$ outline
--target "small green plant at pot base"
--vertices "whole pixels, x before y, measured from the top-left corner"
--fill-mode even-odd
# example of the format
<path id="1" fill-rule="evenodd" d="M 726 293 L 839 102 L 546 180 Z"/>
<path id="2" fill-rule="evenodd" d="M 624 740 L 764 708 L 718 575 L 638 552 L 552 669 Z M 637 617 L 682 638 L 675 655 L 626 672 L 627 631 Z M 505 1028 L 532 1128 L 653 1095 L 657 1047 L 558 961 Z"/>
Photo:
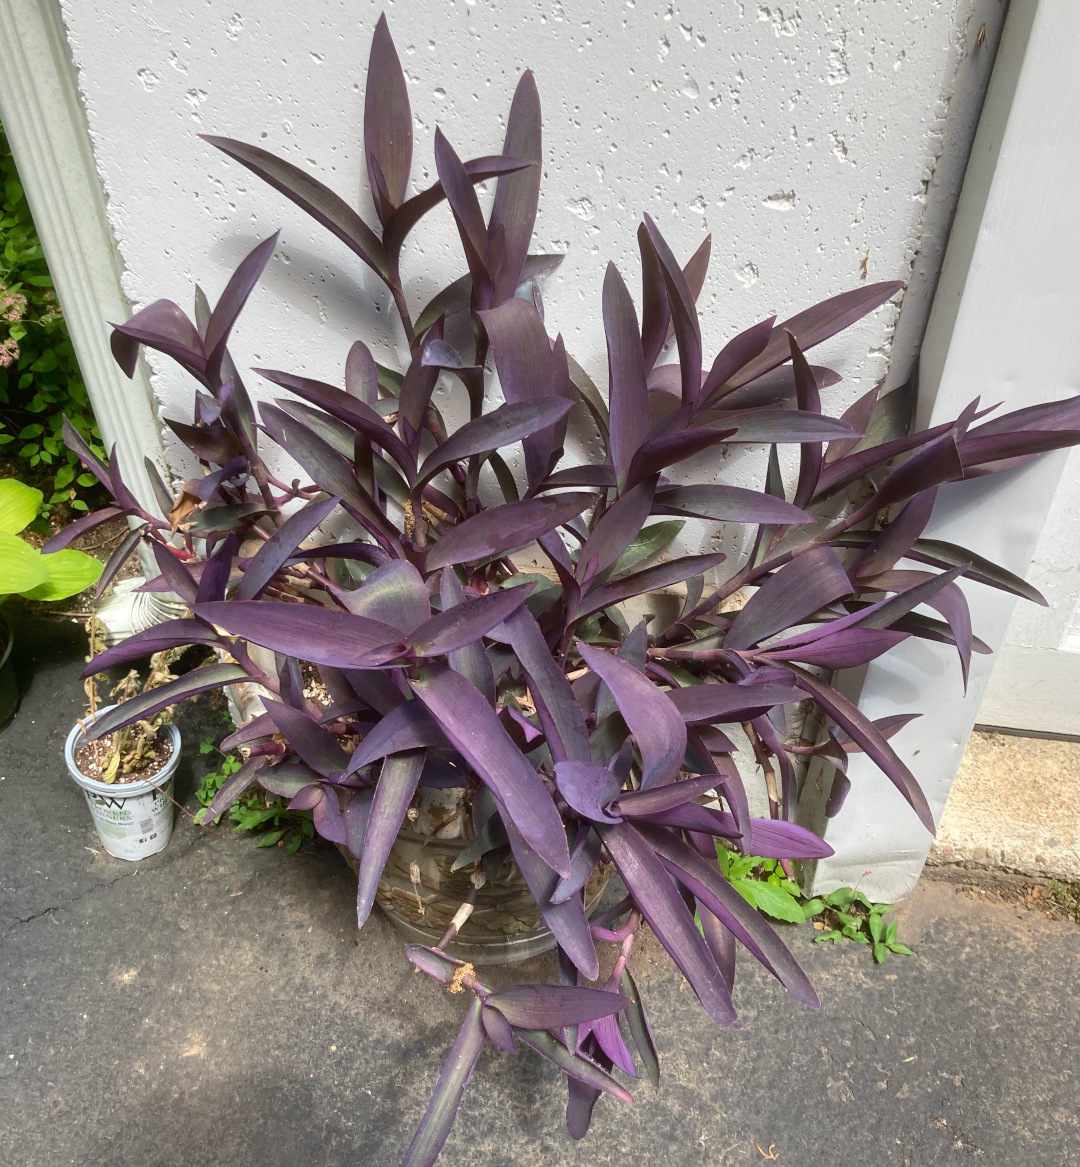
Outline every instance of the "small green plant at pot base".
<path id="1" fill-rule="evenodd" d="M 24 463 L 28 477 L 49 487 L 32 529 L 47 536 L 49 511 L 64 502 L 77 512 L 88 510 L 87 499 L 100 492 L 95 477 L 82 467 L 76 454 L 65 446 L 61 429 L 65 415 L 100 455 L 101 440 L 31 214 L 4 132 L 0 124 L 0 364 L 0 449 Z"/>
<path id="2" fill-rule="evenodd" d="M 267 794 L 260 789 L 248 789 L 227 810 L 236 831 L 251 831 L 257 834 L 256 846 L 262 848 L 281 844 L 287 854 L 295 854 L 304 841 L 316 838 L 311 811 L 290 810 L 286 799 Z M 203 775 L 195 795 L 202 808 L 193 818 L 196 823 L 207 823 L 207 812 L 229 777 L 242 770 L 243 760 L 235 752 L 222 755 L 221 768 Z M 206 738 L 200 744 L 200 754 L 207 755 L 218 750 L 213 738 Z M 220 811 L 217 818 L 209 821 L 220 821 Z"/>
<path id="3" fill-rule="evenodd" d="M 915 776 L 889 740 L 905 719 L 870 720 L 830 682 L 833 670 L 865 665 L 914 635 L 951 646 L 966 677 L 972 652 L 989 650 L 972 636 L 960 575 L 1028 599 L 1039 595 L 1020 578 L 956 545 L 923 538 L 940 485 L 991 473 L 1080 440 L 1080 396 L 987 420 L 975 401 L 953 421 L 910 434 L 896 395 L 868 391 L 838 418 L 823 412 L 822 392 L 841 378 L 803 355 L 898 295 L 900 283 L 864 284 L 784 320 L 753 323 L 707 358 L 696 303 L 707 273 L 708 239 L 683 263 L 648 215 L 640 225 L 641 312 L 617 267 L 608 265 L 599 307 L 607 340 L 607 399 L 548 329 L 535 279 L 559 257 L 529 255 L 544 159 L 539 96 L 532 73 L 522 75 L 505 122 L 503 154 L 462 161 L 440 129 L 433 136 L 437 182 L 410 196 L 414 123 L 407 84 L 385 18 L 378 21 L 368 66 L 363 150 L 377 225 L 302 167 L 225 137 L 207 140 L 330 229 L 386 287 L 404 337 L 400 369 L 378 365 L 364 339 L 352 343 L 339 387 L 287 370 L 256 371 L 284 394 L 256 407 L 228 350 L 229 333 L 277 247 L 270 235 L 241 262 L 214 305 L 196 288 L 193 315 L 162 299 L 113 329 L 113 354 L 130 375 L 144 345 L 174 359 L 195 381 L 191 415 L 165 421 L 203 469 L 176 500 L 159 480 L 152 514 L 73 429 L 64 434 L 116 502 L 50 540 L 50 550 L 120 513 L 138 519 L 167 589 L 185 598 L 193 617 L 164 623 L 110 649 L 103 664 L 123 664 L 179 644 L 215 647 L 222 659 L 106 715 L 101 735 L 185 697 L 239 683 L 260 686 L 265 710 L 221 743 L 247 749 L 245 765 L 225 778 L 206 815 L 214 818 L 254 786 L 312 814 L 314 831 L 358 860 L 357 923 L 366 922 L 375 902 L 413 929 L 413 900 L 450 912 L 406 958 L 467 1003 L 460 1031 L 404 1161 L 411 1167 L 434 1164 L 483 1048 L 533 1048 L 566 1074 L 568 1133 L 583 1138 L 600 1094 L 633 1101 L 613 1070 L 659 1077 L 657 1053 L 631 967 L 635 935 L 646 921 L 715 1022 L 740 1026 L 732 995 L 736 940 L 802 1003 L 816 1008 L 818 996 L 773 926 L 725 877 L 712 837 L 749 855 L 786 861 L 831 855 L 828 843 L 799 825 L 798 761 L 817 753 L 837 769 L 827 814 L 841 810 L 848 751 L 863 750 L 932 833 L 933 817 Z M 522 907 L 512 924 L 558 950 L 552 983 L 491 991 L 448 947 L 499 918 L 503 951 L 511 934 L 506 914 L 484 910 L 511 882 Z M 418 314 L 402 278 L 402 249 L 417 221 L 445 201 L 465 253 L 449 284 Z M 715 551 L 654 562 L 678 520 L 710 523 L 700 538 L 715 540 L 720 522 L 747 525 L 738 563 Z M 754 818 L 727 726 L 748 726 L 771 817 Z M 762 492 L 720 482 L 739 444 L 764 445 L 771 454 Z M 627 622 L 620 606 L 680 586 L 687 598 L 668 627 Z M 428 845 L 450 820 L 460 832 L 444 884 L 421 890 Z M 616 870 L 627 895 L 592 919 L 589 887 Z M 799 445 L 797 481 L 784 485 L 777 446 Z M 519 582 L 521 554 L 546 558 L 545 581 Z M 801 742 L 797 732 L 808 705 L 824 727 L 821 741 Z M 773 911 L 788 910 L 783 876 L 758 865 L 773 893 Z M 613 972 L 599 987 L 598 945 L 615 945 Z M 688 483 L 687 459 L 709 452 L 703 481 Z M 487 221 L 473 186 L 496 181 Z M 311 697 L 311 667 L 332 704 Z M 679 362 L 659 359 L 673 333 Z M 312 336 L 311 353 L 324 353 L 331 337 Z M 315 535 L 333 514 L 334 539 Z M 737 612 L 725 601 L 754 590 Z"/>
<path id="4" fill-rule="evenodd" d="M 800 888 L 784 871 L 779 860 L 744 854 L 719 842 L 715 846 L 721 869 L 731 885 L 755 908 L 774 919 L 794 923 L 802 923 L 806 917 L 800 898 Z"/>
<path id="5" fill-rule="evenodd" d="M 42 492 L 13 478 L 0 479 L 0 603 L 8 595 L 18 595 L 28 600 L 46 602 L 60 600 L 80 592 L 98 580 L 102 573 L 102 564 L 92 556 L 69 547 L 46 554 L 18 536 L 38 517 L 42 503 Z"/>
<path id="6" fill-rule="evenodd" d="M 876 963 L 883 963 L 890 954 L 913 955 L 912 950 L 897 939 L 897 920 L 886 921 L 885 916 L 894 910 L 894 904 L 874 903 L 854 887 L 838 888 L 824 897 L 816 897 L 803 905 L 805 919 L 816 919 L 826 927 L 813 939 L 815 943 L 825 942 L 838 943 L 845 939 L 870 946 Z"/>

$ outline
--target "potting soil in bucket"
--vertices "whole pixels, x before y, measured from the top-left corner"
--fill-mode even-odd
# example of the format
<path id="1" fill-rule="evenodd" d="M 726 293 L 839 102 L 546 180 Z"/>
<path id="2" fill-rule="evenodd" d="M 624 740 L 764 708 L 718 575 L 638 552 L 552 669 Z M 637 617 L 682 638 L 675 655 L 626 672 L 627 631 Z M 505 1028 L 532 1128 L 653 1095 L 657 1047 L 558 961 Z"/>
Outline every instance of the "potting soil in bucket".
<path id="1" fill-rule="evenodd" d="M 82 735 L 82 728 L 77 724 L 68 736 L 65 746 L 65 761 L 70 775 L 83 790 L 102 844 L 109 854 L 125 860 L 140 860 L 161 851 L 168 843 L 173 830 L 174 807 L 171 799 L 174 774 L 180 758 L 180 735 L 175 726 L 167 725 L 161 730 L 171 740 L 172 752 L 164 766 L 151 780 L 120 784 L 106 784 L 81 774 L 75 763 L 74 753 Z M 98 717 L 108 711 L 101 708 Z"/>

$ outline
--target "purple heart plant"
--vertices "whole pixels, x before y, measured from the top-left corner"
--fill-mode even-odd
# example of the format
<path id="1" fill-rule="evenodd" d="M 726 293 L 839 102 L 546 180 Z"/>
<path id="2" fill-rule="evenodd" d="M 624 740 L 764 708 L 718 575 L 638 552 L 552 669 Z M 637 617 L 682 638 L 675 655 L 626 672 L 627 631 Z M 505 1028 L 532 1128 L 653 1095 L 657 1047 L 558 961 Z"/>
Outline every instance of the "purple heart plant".
<path id="1" fill-rule="evenodd" d="M 275 248 L 275 234 L 242 261 L 213 309 L 196 288 L 194 317 L 161 299 L 114 328 L 113 353 L 130 375 L 142 345 L 173 358 L 195 379 L 194 419 L 167 423 L 203 468 L 175 497 L 154 472 L 160 515 L 145 510 L 121 481 L 115 454 L 105 466 L 69 426 L 66 440 L 111 494 L 115 505 L 81 518 L 45 547 L 51 550 L 120 513 L 139 521 L 104 571 L 109 580 L 142 539 L 155 554 L 161 577 L 146 586 L 178 593 L 192 613 L 137 634 L 93 660 L 94 672 L 185 644 L 213 647 L 221 658 L 119 706 L 93 725 L 97 737 L 196 693 L 254 680 L 273 696 L 230 740 L 249 754 L 209 808 L 211 821 L 254 784 L 312 811 L 316 830 L 358 860 L 358 922 L 367 920 L 393 842 L 424 787 L 463 788 L 473 812 L 468 871 L 492 874 L 515 863 L 557 948 L 557 983 L 492 990 L 444 950 L 468 916 L 468 901 L 438 945 L 405 947 L 415 966 L 469 1000 L 464 1020 L 404 1162 L 434 1163 L 482 1049 L 532 1047 L 567 1075 L 567 1130 L 582 1138 L 601 1093 L 632 1101 L 615 1073 L 659 1075 L 656 1045 L 629 965 L 636 932 L 647 923 L 716 1023 L 739 1027 L 731 992 L 739 943 L 806 1006 L 819 999 L 776 932 L 723 878 L 716 846 L 789 861 L 829 855 L 822 839 L 797 823 L 800 767 L 814 754 L 835 768 L 828 814 L 843 804 L 849 752 L 868 753 L 932 832 L 932 814 L 914 777 L 888 741 L 908 718 L 869 720 L 830 683 L 832 671 L 865 664 L 911 636 L 955 645 L 965 680 L 972 651 L 989 651 L 973 634 L 959 576 L 1044 603 L 1026 582 L 959 546 L 922 536 L 941 484 L 995 472 L 1080 440 L 1080 397 L 987 420 L 976 401 L 954 422 L 908 434 L 900 395 L 871 390 L 836 420 L 822 412 L 820 393 L 840 378 L 803 354 L 897 295 L 900 283 L 866 284 L 777 323 L 771 317 L 734 336 L 705 368 L 696 300 L 707 274 L 709 239 L 683 267 L 648 215 L 640 227 L 640 312 L 615 265 L 608 265 L 601 298 L 609 367 L 606 398 L 546 328 L 536 280 L 562 257 L 530 254 L 542 161 L 540 104 L 532 73 L 522 74 L 509 112 L 502 154 L 463 162 L 440 130 L 435 135 L 436 184 L 409 195 L 413 124 L 403 74 L 384 18 L 370 50 L 364 123 L 365 160 L 378 227 L 304 170 L 238 140 L 206 139 L 320 221 L 387 285 L 410 348 L 401 373 L 377 364 L 361 339 L 349 351 L 341 388 L 296 373 L 256 370 L 286 395 L 255 408 L 227 349 L 231 329 Z M 398 272 L 409 231 L 445 199 L 454 217 L 467 269 L 415 316 Z M 683 481 L 680 462 L 739 443 L 770 447 L 765 491 Z M 748 552 L 729 572 L 719 552 L 656 560 L 686 518 L 749 526 Z M 770 818 L 753 818 L 728 729 L 744 731 L 766 783 Z M 673 621 L 627 623 L 623 604 L 665 588 L 680 597 Z M 590 920 L 583 889 L 597 869 L 620 876 L 621 899 Z M 586 465 L 563 465 L 567 426 L 595 429 L 603 456 Z M 432 400 L 439 378 L 460 390 L 469 420 L 452 430 Z M 799 445 L 798 477 L 790 497 L 781 478 L 777 446 Z M 597 943 L 617 946 L 614 970 L 599 989 L 582 984 L 599 978 Z M 498 183 L 486 222 L 474 186 L 491 178 Z M 551 569 L 527 574 L 513 557 L 527 547 Z M 808 709 L 823 727 L 815 745 L 798 734 Z M 312 539 L 331 516 L 345 537 Z M 313 674 L 330 702 L 304 695 Z M 673 335 L 678 362 L 657 364 Z M 517 474 L 503 452 L 521 447 Z"/>

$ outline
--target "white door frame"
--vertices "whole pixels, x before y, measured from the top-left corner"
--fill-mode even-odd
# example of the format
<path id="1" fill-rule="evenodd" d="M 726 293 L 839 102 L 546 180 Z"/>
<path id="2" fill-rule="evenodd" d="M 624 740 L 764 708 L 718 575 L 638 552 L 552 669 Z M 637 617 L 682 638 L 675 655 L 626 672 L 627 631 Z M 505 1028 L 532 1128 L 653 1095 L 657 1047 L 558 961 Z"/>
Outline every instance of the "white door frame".
<path id="1" fill-rule="evenodd" d="M 1076 275 L 1080 268 L 1080 231 L 1076 227 L 1080 166 L 1080 9 L 1076 0 L 1012 0 L 966 175 L 920 358 L 919 424 L 932 425 L 952 419 L 977 395 L 987 405 L 1002 402 L 1006 410 L 1080 393 L 1080 303 Z M 900 732 L 893 744 L 918 778 L 938 821 L 977 716 L 993 663 L 992 657 L 975 656 L 965 696 L 954 650 L 913 638 L 842 682 L 867 717 L 922 711 L 923 716 Z M 852 787 L 841 815 L 825 823 L 821 810 L 832 772 L 816 766 L 810 771 L 802 814 L 832 844 L 836 855 L 817 864 L 812 884 L 815 893 L 857 883 L 872 898 L 892 902 L 911 891 L 933 841 L 894 788 L 864 755 L 853 755 L 849 769 Z M 1023 576 L 1027 570 L 1068 454 L 1061 451 L 1009 472 L 943 488 L 926 534 L 963 545 Z M 996 651 L 1002 643 L 1016 600 L 981 585 L 965 583 L 975 631 Z"/>
<path id="2" fill-rule="evenodd" d="M 1075 0 L 1012 0 L 964 183 L 920 360 L 920 424 L 952 419 L 973 396 L 1014 407 L 1080 391 L 1080 314 L 1075 279 L 1080 267 L 1080 231 L 1073 229 L 1080 176 L 1080 4 Z M 130 486 L 144 501 L 152 498 L 142 464 L 144 453 L 162 463 L 161 434 L 145 367 L 129 382 L 111 359 L 105 322 L 128 317 L 118 253 L 105 217 L 105 200 L 56 0 L 0 0 L 0 110 L 14 149 L 105 441 L 117 443 Z M 976 656 L 965 696 L 955 659 L 939 645 L 911 640 L 869 667 L 842 678 L 850 695 L 870 717 L 921 709 L 926 715 L 900 733 L 894 744 L 920 779 L 936 816 L 940 816 L 990 675 L 990 659 Z M 851 763 L 852 790 L 842 815 L 825 823 L 822 812 L 830 776 L 812 768 L 805 795 L 804 820 L 822 831 L 837 853 L 816 866 L 815 891 L 856 883 L 877 899 L 897 899 L 914 887 L 932 840 L 881 773 L 858 754 Z M 1025 469 L 942 490 L 930 528 L 934 535 L 959 542 L 1021 574 L 1027 567 L 1065 460 L 1061 454 L 1048 456 Z M 977 633 L 996 649 L 1005 632 L 1014 601 L 994 590 L 967 586 Z"/>

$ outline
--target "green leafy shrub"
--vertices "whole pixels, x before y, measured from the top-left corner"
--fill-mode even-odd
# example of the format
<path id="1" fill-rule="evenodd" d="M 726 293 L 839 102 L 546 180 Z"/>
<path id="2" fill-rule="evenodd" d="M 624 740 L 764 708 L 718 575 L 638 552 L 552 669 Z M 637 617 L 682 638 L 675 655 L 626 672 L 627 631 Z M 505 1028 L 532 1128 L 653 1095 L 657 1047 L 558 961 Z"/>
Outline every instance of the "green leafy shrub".
<path id="1" fill-rule="evenodd" d="M 99 455 L 103 454 L 100 437 L 44 255 L 4 131 L 0 125 L 0 450 L 26 465 L 21 476 L 40 482 L 47 489 L 41 507 L 46 516 L 51 508 L 66 501 L 74 511 L 86 511 L 89 505 L 81 495 L 97 488 L 96 480 L 65 445 L 60 431 L 65 413 Z"/>
<path id="2" fill-rule="evenodd" d="M 815 943 L 826 941 L 838 944 L 844 938 L 871 946 L 875 962 L 883 963 L 889 954 L 912 955 L 912 950 L 897 940 L 897 921 L 886 921 L 884 917 L 894 909 L 892 904 L 872 902 L 861 892 L 849 886 L 835 890 L 824 897 L 812 899 L 802 907 L 806 918 L 819 917 L 828 926 L 815 937 Z"/>

